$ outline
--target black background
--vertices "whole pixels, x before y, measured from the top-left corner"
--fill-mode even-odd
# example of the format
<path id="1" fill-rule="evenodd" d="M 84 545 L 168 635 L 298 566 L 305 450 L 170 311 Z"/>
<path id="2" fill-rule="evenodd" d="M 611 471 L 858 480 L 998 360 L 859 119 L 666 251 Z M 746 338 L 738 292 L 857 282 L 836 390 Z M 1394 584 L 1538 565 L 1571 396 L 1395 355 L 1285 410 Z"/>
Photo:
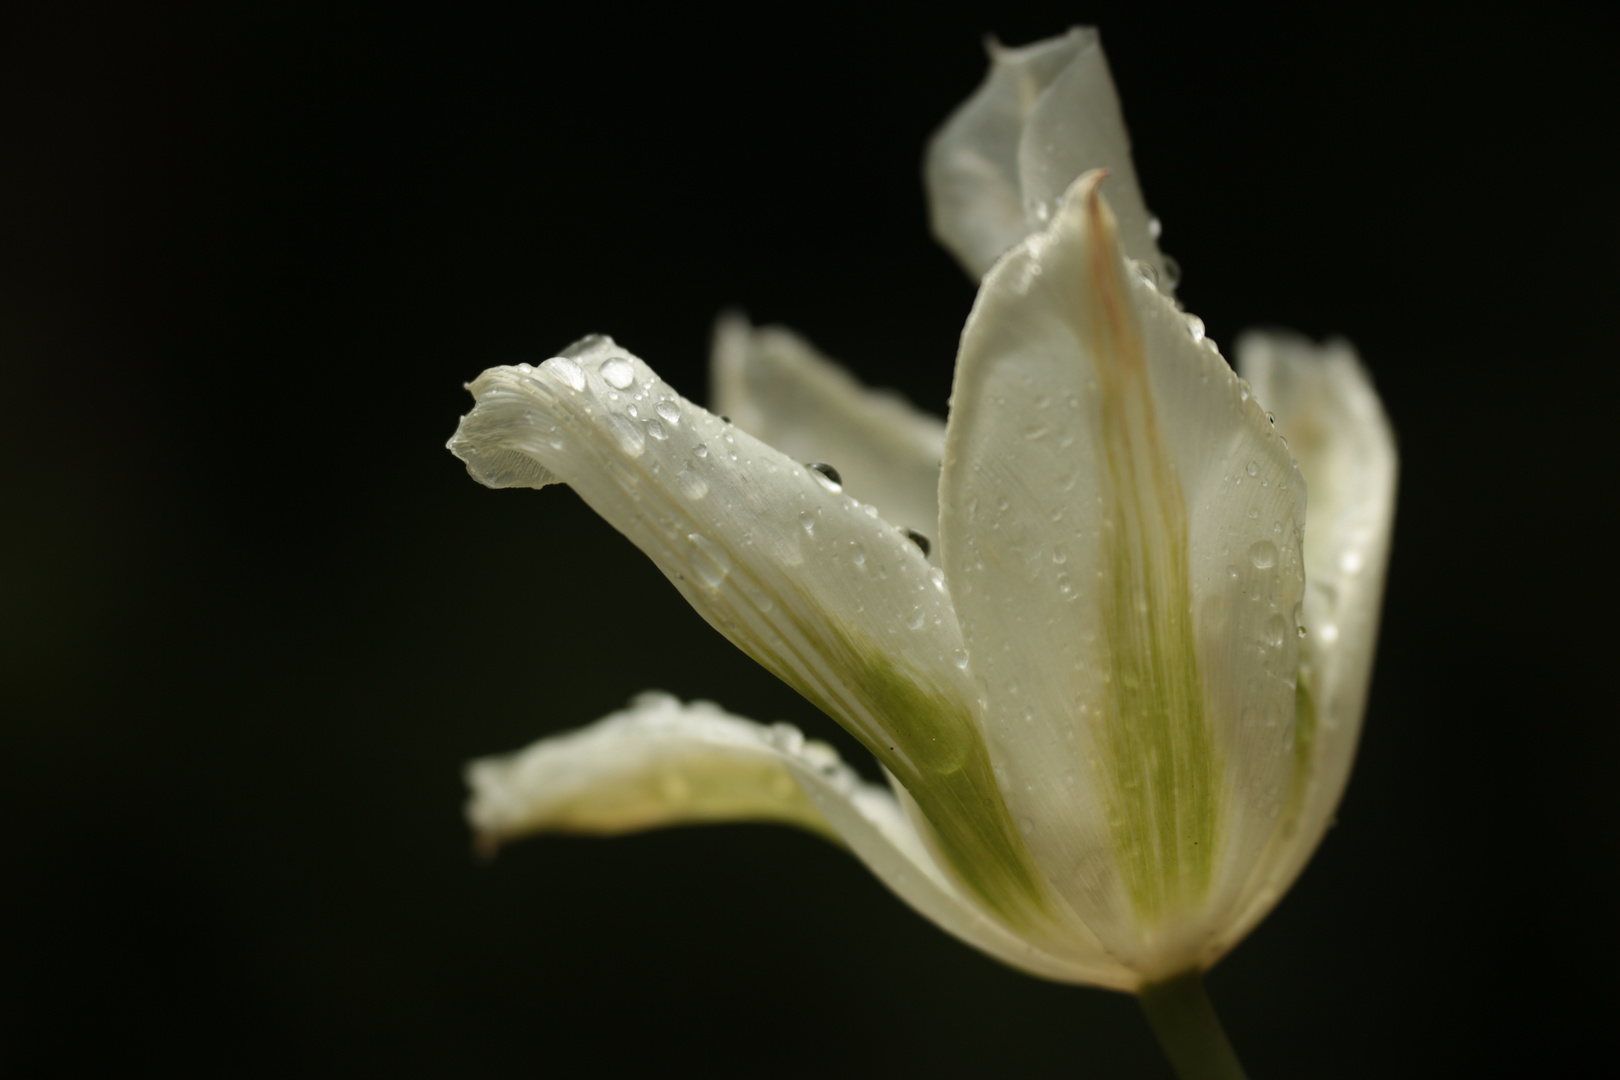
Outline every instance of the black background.
<path id="1" fill-rule="evenodd" d="M 1613 216 L 1598 150 L 1613 143 L 1614 91 L 1592 26 L 1326 16 L 1291 22 L 1136 3 L 984 8 L 949 17 L 764 4 L 725 18 L 594 5 L 565 19 L 252 4 L 207 8 L 7 6 L 0 30 L 0 703 L 0 866 L 0 1072 L 21 1076 L 153 1066 L 175 1074 L 524 1076 L 694 1068 L 711 1075 L 1169 1076 L 1129 997 L 1043 983 L 997 966 L 910 913 L 848 856 L 809 836 L 756 825 L 523 843 L 481 866 L 460 818 L 460 762 L 597 718 L 651 686 L 838 740 L 842 733 L 704 626 L 645 559 L 566 491 L 490 493 L 441 448 L 470 401 L 459 385 L 490 364 L 542 359 L 583 332 L 608 331 L 700 400 L 711 320 L 728 305 L 796 327 L 863 375 L 941 414 L 972 286 L 927 234 L 918 170 L 924 138 L 982 78 L 984 32 L 1021 44 L 1081 21 L 1102 26 L 1147 195 L 1186 274 L 1180 296 L 1223 346 L 1255 322 L 1350 336 L 1375 374 L 1403 446 L 1402 494 L 1379 663 L 1359 762 L 1336 828 L 1279 909 L 1210 976 L 1211 991 L 1253 1076 L 1475 1076 L 1527 1062 L 1553 1072 L 1613 1015 L 1585 973 L 1613 971 L 1614 723 L 1606 585 L 1587 546 L 1609 549 Z"/>

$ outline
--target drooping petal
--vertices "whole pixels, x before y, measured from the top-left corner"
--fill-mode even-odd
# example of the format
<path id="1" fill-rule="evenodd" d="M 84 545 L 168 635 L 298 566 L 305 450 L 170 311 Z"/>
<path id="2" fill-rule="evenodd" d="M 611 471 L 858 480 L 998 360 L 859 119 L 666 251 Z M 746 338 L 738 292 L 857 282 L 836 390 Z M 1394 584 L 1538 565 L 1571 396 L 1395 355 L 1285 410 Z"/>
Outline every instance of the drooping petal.
<path id="1" fill-rule="evenodd" d="M 1348 342 L 1336 341 L 1320 346 L 1292 334 L 1248 333 L 1237 342 L 1238 368 L 1252 382 L 1255 398 L 1273 414 L 1310 488 L 1311 504 L 1304 553 L 1307 579 L 1299 685 L 1296 753 L 1300 763 L 1273 847 L 1251 887 L 1251 904 L 1223 937 L 1225 948 L 1242 937 L 1291 885 L 1320 841 L 1344 790 L 1358 740 L 1372 668 L 1394 510 L 1398 462 L 1393 432 L 1371 381 Z"/>
<path id="2" fill-rule="evenodd" d="M 1185 968 L 1216 914 L 1230 907 L 1274 829 L 1290 775 L 1304 490 L 1283 442 L 1196 323 L 1125 264 L 1095 173 L 1071 187 L 1053 224 L 1015 249 L 988 274 L 962 337 L 942 485 L 942 560 L 985 706 L 987 735 L 1006 797 L 1046 875 L 1116 955 L 1151 976 Z"/>
<path id="3" fill-rule="evenodd" d="M 943 455 L 944 422 L 912 406 L 895 392 L 872 392 L 794 333 L 778 327 L 753 327 L 742 316 L 728 315 L 716 327 L 711 373 L 716 410 L 756 437 L 801 462 L 827 462 L 839 471 L 844 488 L 852 497 L 877 506 L 886 520 L 937 539 L 939 464 Z"/>
<path id="4" fill-rule="evenodd" d="M 1106 958 L 1056 958 L 1015 937 L 984 913 L 932 859 L 887 789 L 860 781 L 828 745 L 807 740 L 789 724 L 762 726 L 727 713 L 709 702 L 683 704 L 666 694 L 642 694 L 626 709 L 583 729 L 540 741 L 514 754 L 474 761 L 466 771 L 473 794 L 467 815 L 485 841 L 501 841 L 540 831 L 618 833 L 664 826 L 729 821 L 771 821 L 803 827 L 843 843 L 906 903 L 954 936 L 1012 966 L 1051 979 L 1130 988 L 1130 974 Z"/>
<path id="5" fill-rule="evenodd" d="M 924 161 L 933 232 L 975 279 L 981 277 L 1002 254 L 1051 218 L 1065 190 L 1080 174 L 1100 167 L 1110 172 L 1103 191 L 1117 216 L 1120 239 L 1127 255 L 1146 264 L 1163 280 L 1164 265 L 1134 171 L 1120 104 L 1096 30 L 1076 27 L 1063 36 L 1012 50 L 989 40 L 990 71 L 981 87 L 953 114 L 931 140 Z"/>
<path id="6" fill-rule="evenodd" d="M 997 792 L 987 752 L 972 715 L 974 699 L 959 630 L 949 598 L 915 545 L 902 531 L 816 473 L 678 395 L 640 360 L 604 337 L 592 337 L 538 366 L 490 368 L 469 387 L 478 401 L 449 444 L 475 478 L 492 487 L 565 482 L 651 558 L 707 622 L 852 732 L 909 788 L 933 824 L 955 870 L 984 902 L 1015 926 L 1045 925 L 1052 918 L 1043 885 Z"/>

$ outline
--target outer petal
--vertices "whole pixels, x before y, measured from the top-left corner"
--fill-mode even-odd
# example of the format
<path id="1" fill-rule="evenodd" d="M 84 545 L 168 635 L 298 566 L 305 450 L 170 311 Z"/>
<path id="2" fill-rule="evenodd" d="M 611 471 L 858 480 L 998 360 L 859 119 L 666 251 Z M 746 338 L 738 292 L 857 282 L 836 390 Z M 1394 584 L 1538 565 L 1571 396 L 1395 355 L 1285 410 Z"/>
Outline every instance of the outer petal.
<path id="1" fill-rule="evenodd" d="M 716 409 L 752 435 L 802 462 L 825 462 L 835 466 L 849 495 L 877 506 L 886 520 L 937 539 L 939 465 L 943 455 L 944 422 L 915 408 L 894 392 L 872 392 L 794 333 L 778 327 L 753 328 L 744 317 L 723 316 L 716 329 L 711 372 Z"/>
<path id="2" fill-rule="evenodd" d="M 887 789 L 861 782 L 825 743 L 807 742 L 791 724 L 764 726 L 730 715 L 706 701 L 683 705 L 668 695 L 649 693 L 637 697 L 628 708 L 584 729 L 538 742 L 515 754 L 472 762 L 467 771 L 473 794 L 467 813 L 484 840 L 499 840 L 541 831 L 613 833 L 670 825 L 738 820 L 773 821 L 799 825 L 845 843 L 898 897 L 954 936 L 1010 965 L 1047 978 L 1128 988 L 1130 975 L 1104 956 L 1091 963 L 1055 958 L 1014 937 L 984 913 L 934 862 Z"/>
<path id="3" fill-rule="evenodd" d="M 1311 511 L 1304 553 L 1307 577 L 1301 662 L 1297 754 L 1300 761 L 1274 848 L 1250 887 L 1250 906 L 1228 935 L 1234 943 L 1264 915 L 1298 875 L 1321 838 L 1342 795 L 1358 741 L 1372 667 L 1394 511 L 1398 465 L 1393 433 L 1372 383 L 1346 341 L 1318 346 L 1296 335 L 1248 333 L 1238 341 L 1239 370 L 1252 381 L 1256 399 L 1272 411 L 1311 489 Z"/>
<path id="4" fill-rule="evenodd" d="M 1015 249 L 988 274 L 963 335 L 942 482 L 942 559 L 986 707 L 987 735 L 1005 793 L 1044 871 L 1114 953 L 1149 977 L 1185 969 L 1232 906 L 1273 831 L 1291 773 L 1304 491 L 1289 454 L 1264 415 L 1192 319 L 1126 266 L 1094 173 L 1074 185 L 1051 227 Z"/>
<path id="5" fill-rule="evenodd" d="M 600 514 L 646 552 L 709 623 L 852 732 L 910 789 L 938 832 L 952 865 L 978 896 L 1024 933 L 1038 934 L 1054 918 L 1044 887 L 997 792 L 986 749 L 972 717 L 974 699 L 960 633 L 949 598 L 915 545 L 903 533 L 814 472 L 679 396 L 641 361 L 603 337 L 592 337 L 538 367 L 491 368 L 470 386 L 478 402 L 449 444 L 475 478 L 492 487 L 567 482 Z"/>
<path id="6" fill-rule="evenodd" d="M 991 69 L 980 89 L 952 115 L 929 143 L 924 170 L 934 234 L 975 278 L 981 277 L 1000 255 L 1050 219 L 1064 191 L 1082 173 L 1100 167 L 1111 173 L 1103 192 L 1118 216 L 1120 237 L 1127 255 L 1148 265 L 1162 279 L 1164 265 L 1132 165 L 1122 112 L 1096 30 L 1076 27 L 1063 36 L 1012 50 L 988 41 Z"/>

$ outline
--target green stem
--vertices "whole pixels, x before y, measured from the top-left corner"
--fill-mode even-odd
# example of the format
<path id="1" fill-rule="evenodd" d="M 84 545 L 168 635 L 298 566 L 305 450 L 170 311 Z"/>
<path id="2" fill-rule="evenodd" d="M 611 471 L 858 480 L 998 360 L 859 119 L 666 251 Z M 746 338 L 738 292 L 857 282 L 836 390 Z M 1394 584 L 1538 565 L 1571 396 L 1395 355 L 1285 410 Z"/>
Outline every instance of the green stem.
<path id="1" fill-rule="evenodd" d="M 1138 992 L 1139 1001 L 1154 1032 L 1180 1080 L 1246 1080 L 1246 1075 L 1229 1042 L 1205 990 L 1201 972 L 1194 970 L 1158 983 L 1145 986 Z"/>

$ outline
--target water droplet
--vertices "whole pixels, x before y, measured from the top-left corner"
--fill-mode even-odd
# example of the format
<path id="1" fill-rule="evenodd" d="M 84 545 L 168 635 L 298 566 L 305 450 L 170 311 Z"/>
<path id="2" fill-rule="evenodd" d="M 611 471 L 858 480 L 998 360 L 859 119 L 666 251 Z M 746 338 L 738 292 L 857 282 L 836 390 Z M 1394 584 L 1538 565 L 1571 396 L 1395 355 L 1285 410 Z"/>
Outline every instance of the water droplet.
<path id="1" fill-rule="evenodd" d="M 955 666 L 959 669 L 964 670 L 968 667 L 969 661 L 969 656 L 965 649 L 954 649 L 952 655 L 952 660 Z"/>
<path id="2" fill-rule="evenodd" d="M 1249 400 L 1252 394 L 1252 387 L 1246 379 L 1239 379 L 1238 383 L 1241 401 L 1246 402 Z"/>
<path id="3" fill-rule="evenodd" d="M 668 430 L 661 420 L 655 419 L 650 419 L 645 423 L 646 433 L 653 438 L 660 441 L 668 439 L 669 434 Z"/>
<path id="4" fill-rule="evenodd" d="M 709 488 L 706 480 L 694 470 L 693 464 L 686 462 L 681 472 L 677 475 L 676 480 L 683 492 L 691 499 L 700 499 L 708 493 Z"/>
<path id="5" fill-rule="evenodd" d="M 664 399 L 659 401 L 655 408 L 657 415 L 664 421 L 672 425 L 678 424 L 680 419 L 680 409 L 676 403 L 668 399 Z"/>
<path id="6" fill-rule="evenodd" d="M 615 413 L 609 413 L 603 418 L 603 422 L 623 453 L 631 457 L 638 457 L 645 451 L 645 438 L 640 426 L 625 416 Z"/>
<path id="7" fill-rule="evenodd" d="M 547 371 L 571 387 L 574 391 L 580 391 L 585 388 L 586 380 L 583 370 L 573 360 L 566 357 L 554 357 L 545 361 L 540 365 L 541 369 Z"/>
<path id="8" fill-rule="evenodd" d="M 688 538 L 696 550 L 691 560 L 693 568 L 705 584 L 712 588 L 718 588 L 728 575 L 732 565 L 730 557 L 720 545 L 711 539 L 698 533 L 689 533 Z"/>
<path id="9" fill-rule="evenodd" d="M 816 522 L 815 515 L 809 511 L 803 511 L 798 515 L 798 519 L 801 526 L 807 534 L 813 535 Z"/>
<path id="10" fill-rule="evenodd" d="M 1287 631 L 1287 621 L 1280 615 L 1274 615 L 1266 622 L 1265 633 L 1265 640 L 1273 647 L 1278 647 L 1282 645 L 1286 637 Z"/>
<path id="11" fill-rule="evenodd" d="M 1065 599 L 1073 599 L 1075 592 L 1070 575 L 1066 573 L 1059 573 L 1056 578 L 1059 594 Z"/>
<path id="12" fill-rule="evenodd" d="M 1178 262 L 1171 256 L 1165 254 L 1162 258 L 1164 269 L 1160 279 L 1164 288 L 1173 290 L 1178 286 L 1181 280 L 1181 269 Z"/>
<path id="13" fill-rule="evenodd" d="M 1296 626 L 1296 632 L 1298 637 L 1304 639 L 1307 635 L 1307 629 L 1302 625 Z"/>
<path id="14" fill-rule="evenodd" d="M 1272 567 L 1276 564 L 1278 556 L 1278 550 L 1275 544 L 1268 540 L 1261 540 L 1254 543 L 1249 550 L 1250 559 L 1255 567 L 1263 569 Z"/>
<path id="15" fill-rule="evenodd" d="M 1184 319 L 1190 337 L 1195 343 L 1203 341 L 1205 334 L 1205 326 L 1203 320 L 1195 315 L 1187 314 Z"/>
<path id="16" fill-rule="evenodd" d="M 858 542 L 851 542 L 851 561 L 858 568 L 864 568 L 866 563 L 866 552 L 863 545 Z"/>
<path id="17" fill-rule="evenodd" d="M 809 462 L 804 465 L 810 470 L 827 490 L 836 492 L 842 489 L 841 475 L 833 466 L 818 462 Z"/>
<path id="18" fill-rule="evenodd" d="M 1162 224 L 1160 220 L 1157 216 L 1150 216 L 1148 223 L 1148 230 L 1150 237 L 1155 240 L 1159 239 L 1162 234 Z"/>
<path id="19" fill-rule="evenodd" d="M 1141 279 L 1156 288 L 1158 284 L 1158 272 L 1152 265 L 1144 261 L 1136 261 L 1133 266 Z"/>
<path id="20" fill-rule="evenodd" d="M 1023 816 L 1019 818 L 1019 828 L 1022 833 L 1027 836 L 1033 833 L 1035 826 L 1033 819 L 1027 816 Z"/>
<path id="21" fill-rule="evenodd" d="M 921 551 L 924 557 L 929 556 L 931 549 L 931 544 L 928 538 L 924 534 L 908 528 L 904 530 L 906 535 Z"/>
<path id="22" fill-rule="evenodd" d="M 929 574 L 930 579 L 936 588 L 942 593 L 946 591 L 946 583 L 943 569 L 939 567 L 930 567 Z"/>
<path id="23" fill-rule="evenodd" d="M 771 725 L 770 730 L 771 741 L 780 749 L 790 754 L 798 754 L 805 747 L 805 738 L 802 732 L 794 725 L 784 722 L 776 722 Z"/>
<path id="24" fill-rule="evenodd" d="M 1032 424 L 1027 426 L 1023 429 L 1023 433 L 1026 438 L 1032 441 L 1038 440 L 1044 437 L 1049 433 L 1049 427 L 1039 424 Z"/>
<path id="25" fill-rule="evenodd" d="M 1066 547 L 1062 544 L 1055 544 L 1051 553 L 1051 559 L 1053 563 L 1058 564 L 1066 563 L 1067 555 Z"/>
<path id="26" fill-rule="evenodd" d="M 926 619 L 926 613 L 922 605 L 916 605 L 906 623 L 911 630 L 919 630 L 924 626 Z"/>
<path id="27" fill-rule="evenodd" d="M 629 388 L 635 380 L 635 370 L 633 364 L 628 360 L 622 357 L 612 357 L 602 362 L 599 371 L 605 381 L 615 389 L 622 390 Z"/>
<path id="28" fill-rule="evenodd" d="M 1259 470 L 1257 462 L 1251 460 L 1246 467 L 1246 472 L 1251 478 L 1257 475 Z"/>
<path id="29" fill-rule="evenodd" d="M 693 447 L 693 454 L 699 458 L 707 458 L 709 451 L 705 444 L 700 443 Z"/>
<path id="30" fill-rule="evenodd" d="M 997 512 L 1004 512 L 1008 510 L 1010 503 L 1005 497 L 997 498 L 996 505 Z"/>

